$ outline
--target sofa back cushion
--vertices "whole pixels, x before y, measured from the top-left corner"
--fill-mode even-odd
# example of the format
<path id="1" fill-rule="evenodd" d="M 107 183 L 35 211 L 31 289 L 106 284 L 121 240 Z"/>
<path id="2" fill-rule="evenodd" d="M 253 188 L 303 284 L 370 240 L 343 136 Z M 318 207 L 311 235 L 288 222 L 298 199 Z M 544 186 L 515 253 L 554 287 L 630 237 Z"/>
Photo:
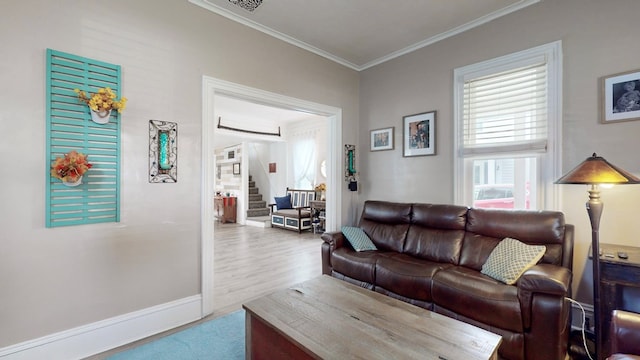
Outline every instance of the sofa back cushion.
<path id="1" fill-rule="evenodd" d="M 466 218 L 468 208 L 464 206 L 429 204 L 414 204 L 411 225 L 404 245 L 403 252 L 422 259 L 438 262 L 458 264 L 460 258 L 460 254 L 465 232 Z"/>
<path id="2" fill-rule="evenodd" d="M 473 269 L 480 270 L 492 251 L 498 243 L 507 237 L 514 238 L 524 243 L 532 245 L 546 245 L 546 251 L 540 262 L 562 266 L 568 266 L 563 261 L 563 250 L 565 238 L 565 221 L 563 213 L 554 211 L 507 210 L 491 209 L 483 209 L 471 208 L 467 214 L 467 226 L 459 264 Z"/>
<path id="3" fill-rule="evenodd" d="M 402 252 L 408 229 L 409 229 L 411 218 L 411 204 L 376 201 L 369 200 L 365 202 L 359 225 L 374 243 L 379 250 L 393 251 Z"/>

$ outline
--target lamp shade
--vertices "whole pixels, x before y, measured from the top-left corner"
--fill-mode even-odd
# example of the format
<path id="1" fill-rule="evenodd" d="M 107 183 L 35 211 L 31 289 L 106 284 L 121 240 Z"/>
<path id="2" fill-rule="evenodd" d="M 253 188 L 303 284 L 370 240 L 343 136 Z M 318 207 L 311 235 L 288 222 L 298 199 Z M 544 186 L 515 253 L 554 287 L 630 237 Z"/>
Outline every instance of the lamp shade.
<path id="1" fill-rule="evenodd" d="M 557 184 L 640 184 L 640 179 L 625 170 L 619 168 L 593 153 L 593 155 L 556 181 Z"/>

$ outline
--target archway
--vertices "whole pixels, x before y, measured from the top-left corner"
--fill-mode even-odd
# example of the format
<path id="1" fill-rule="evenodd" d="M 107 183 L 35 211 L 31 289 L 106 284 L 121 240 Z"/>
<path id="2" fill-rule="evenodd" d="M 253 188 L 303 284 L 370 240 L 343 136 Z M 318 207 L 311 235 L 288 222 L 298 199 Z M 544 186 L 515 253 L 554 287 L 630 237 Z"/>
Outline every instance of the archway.
<path id="1" fill-rule="evenodd" d="M 215 171 L 211 157 L 215 150 L 214 137 L 214 127 L 216 123 L 215 96 L 219 94 L 271 106 L 311 113 L 326 117 L 328 122 L 329 143 L 327 161 L 327 208 L 326 231 L 335 231 L 341 218 L 341 190 L 342 122 L 342 109 L 274 93 L 204 76 L 203 80 L 202 151 L 203 166 L 201 208 L 201 240 L 202 262 L 201 266 L 202 292 L 202 317 L 214 312 L 213 296 L 214 286 L 213 279 L 214 231 L 213 221 L 214 209 L 213 201 L 214 195 Z"/>

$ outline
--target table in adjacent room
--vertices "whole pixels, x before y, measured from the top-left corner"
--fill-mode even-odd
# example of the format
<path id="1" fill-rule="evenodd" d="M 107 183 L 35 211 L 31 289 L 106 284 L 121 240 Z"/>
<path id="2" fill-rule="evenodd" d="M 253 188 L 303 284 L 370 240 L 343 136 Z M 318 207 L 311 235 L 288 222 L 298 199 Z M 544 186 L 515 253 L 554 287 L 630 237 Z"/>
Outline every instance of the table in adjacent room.
<path id="1" fill-rule="evenodd" d="M 216 218 L 220 220 L 223 223 L 231 222 L 236 223 L 236 216 L 237 198 L 230 196 L 216 196 L 214 199 Z"/>

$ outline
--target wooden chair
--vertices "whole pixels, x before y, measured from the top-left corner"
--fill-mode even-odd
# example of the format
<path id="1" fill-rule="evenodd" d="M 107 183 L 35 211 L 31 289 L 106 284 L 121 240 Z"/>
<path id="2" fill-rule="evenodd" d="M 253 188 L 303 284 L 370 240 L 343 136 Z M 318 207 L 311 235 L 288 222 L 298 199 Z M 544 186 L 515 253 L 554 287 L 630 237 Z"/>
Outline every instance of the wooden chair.
<path id="1" fill-rule="evenodd" d="M 293 189 L 287 188 L 285 196 L 289 196 L 290 198 L 291 208 L 277 208 L 277 204 L 269 204 L 271 211 L 271 226 L 301 232 L 312 228 L 312 216 L 309 202 L 315 199 L 315 190 L 309 190 Z"/>

